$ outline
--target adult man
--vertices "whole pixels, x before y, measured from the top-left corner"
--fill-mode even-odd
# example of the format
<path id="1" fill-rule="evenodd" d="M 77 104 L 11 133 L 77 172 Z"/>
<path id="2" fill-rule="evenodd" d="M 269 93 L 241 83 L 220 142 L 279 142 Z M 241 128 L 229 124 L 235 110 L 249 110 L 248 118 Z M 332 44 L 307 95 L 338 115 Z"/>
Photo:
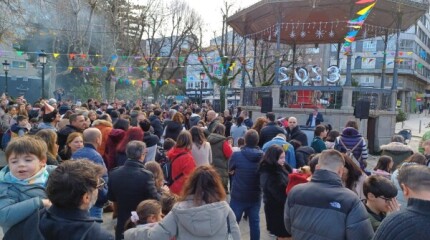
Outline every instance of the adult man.
<path id="1" fill-rule="evenodd" d="M 308 121 L 307 119 L 306 126 L 312 127 L 315 127 L 320 124 L 320 123 L 324 121 L 322 114 L 319 112 L 317 107 L 315 107 L 313 111 L 313 113 L 309 114 Z"/>
<path id="2" fill-rule="evenodd" d="M 98 165 L 86 160 L 78 161 L 66 161 L 57 167 L 50 175 L 47 182 L 46 193 L 52 205 L 49 209 L 36 211 L 22 223 L 15 225 L 6 235 L 4 239 L 22 240 L 27 239 L 75 239 L 114 240 L 113 236 L 101 227 L 101 219 L 91 218 L 88 211 L 97 199 L 98 189 L 103 187 L 106 183 L 100 178 L 105 169 Z"/>
<path id="3" fill-rule="evenodd" d="M 208 122 L 207 129 L 207 133 L 208 135 L 212 133 L 213 132 L 215 128 L 219 123 L 217 119 L 217 115 L 214 110 L 209 110 L 207 113 L 207 124 Z"/>
<path id="4" fill-rule="evenodd" d="M 377 240 L 418 239 L 428 239 L 430 235 L 430 191 L 429 187 L 430 183 L 430 169 L 429 167 L 421 165 L 402 166 L 399 171 L 398 180 L 403 190 L 403 194 L 408 200 L 408 204 L 407 208 L 395 213 L 389 215 L 384 219 L 376 232 L 374 239 Z"/>
<path id="5" fill-rule="evenodd" d="M 99 129 L 95 128 L 87 128 L 83 133 L 84 147 L 72 154 L 72 160 L 83 159 L 87 159 L 101 166 L 107 171 L 102 156 L 98 153 L 96 149 L 101 145 L 102 141 L 102 135 Z M 97 202 L 95 204 L 90 210 L 90 216 L 95 217 L 102 218 L 103 208 L 104 205 L 107 201 L 107 186 L 104 186 L 104 188 L 100 188 L 99 190 Z M 108 183 L 108 177 L 106 172 L 103 176 L 104 181 Z"/>
<path id="6" fill-rule="evenodd" d="M 58 136 L 58 140 L 59 150 L 61 151 L 64 147 L 66 145 L 67 137 L 73 132 L 83 132 L 86 127 L 86 123 L 84 115 L 82 114 L 74 113 L 76 114 L 72 114 L 69 116 L 69 120 L 70 124 L 61 129 L 57 134 Z"/>
<path id="7" fill-rule="evenodd" d="M 154 114 L 149 117 L 149 119 L 150 123 L 154 130 L 154 134 L 160 139 L 163 133 L 163 125 L 160 119 L 161 111 L 162 110 L 158 108 L 154 110 Z"/>
<path id="8" fill-rule="evenodd" d="M 266 114 L 266 118 L 268 121 L 268 122 L 265 127 L 262 128 L 260 134 L 260 136 L 259 147 L 262 148 L 264 144 L 270 141 L 280 133 L 285 134 L 285 131 L 280 127 L 276 124 L 275 119 L 275 115 L 273 112 L 269 112 L 267 113 Z"/>
<path id="9" fill-rule="evenodd" d="M 299 141 L 300 143 L 301 141 L 302 146 L 308 146 L 308 142 L 307 137 L 305 133 L 301 131 L 298 125 L 297 120 L 295 117 L 290 117 L 288 120 L 288 126 L 286 129 L 288 140 L 289 141 L 294 139 Z"/>
<path id="10" fill-rule="evenodd" d="M 200 115 L 201 109 L 198 107 L 192 109 L 193 112 L 190 117 L 189 124 L 190 122 L 190 128 L 197 125 L 201 118 Z"/>
<path id="11" fill-rule="evenodd" d="M 145 142 L 137 141 L 132 141 L 127 144 L 126 149 L 127 160 L 124 165 L 115 169 L 110 172 L 108 185 L 109 187 L 108 198 L 117 206 L 118 212 L 118 220 L 115 235 L 117 240 L 122 239 L 122 235 L 124 231 L 124 225 L 126 221 L 130 216 L 131 211 L 135 211 L 138 204 L 142 201 L 148 199 L 160 199 L 156 189 L 153 175 L 149 171 L 145 170 L 143 162 L 145 158 L 146 150 Z"/>
<path id="12" fill-rule="evenodd" d="M 107 103 L 102 102 L 101 104 L 100 102 L 100 106 L 96 111 L 96 112 L 98 115 L 102 115 L 106 113 L 107 107 Z"/>
<path id="13" fill-rule="evenodd" d="M 290 166 L 293 168 L 297 168 L 296 160 L 295 155 L 295 150 L 293 146 L 289 143 L 286 141 L 286 137 L 285 134 L 279 133 L 271 140 L 263 145 L 262 149 L 265 153 L 269 147 L 273 145 L 277 145 L 282 147 L 285 152 L 285 162 Z"/>
<path id="14" fill-rule="evenodd" d="M 42 120 L 44 121 L 38 125 L 38 128 L 41 129 L 49 129 L 54 131 L 57 132 L 57 128 L 56 127 L 57 123 L 61 120 L 61 117 L 57 110 L 52 106 L 46 102 L 43 102 L 44 106 L 42 109 L 43 113 Z"/>
<path id="15" fill-rule="evenodd" d="M 373 230 L 365 208 L 363 204 L 355 193 L 343 187 L 341 178 L 343 174 L 345 161 L 342 155 L 338 151 L 330 149 L 322 152 L 319 158 L 317 169 L 312 177 L 311 182 L 297 185 L 289 192 L 285 206 L 284 221 L 287 231 L 291 234 L 293 239 L 355 239 L 360 240 L 367 239 L 371 239 L 373 235 Z"/>
<path id="16" fill-rule="evenodd" d="M 245 140 L 245 146 L 238 152 L 234 152 L 229 162 L 229 172 L 234 172 L 231 183 L 231 198 L 230 205 L 234 213 L 235 213 L 237 222 L 239 223 L 244 212 L 249 217 L 250 237 L 251 240 L 260 239 L 259 214 L 261 203 L 261 192 L 258 169 L 259 163 L 264 153 L 258 148 L 259 137 L 257 131 L 252 129 L 247 131 L 244 138 Z"/>
<path id="17" fill-rule="evenodd" d="M 139 122 L 139 127 L 143 130 L 144 134 L 143 141 L 146 145 L 147 149 L 147 153 L 143 163 L 145 163 L 148 161 L 154 161 L 157 150 L 157 143 L 159 142 L 159 138 L 155 135 L 153 134 L 149 131 L 151 126 L 151 124 L 148 119 L 144 119 L 143 121 Z"/>

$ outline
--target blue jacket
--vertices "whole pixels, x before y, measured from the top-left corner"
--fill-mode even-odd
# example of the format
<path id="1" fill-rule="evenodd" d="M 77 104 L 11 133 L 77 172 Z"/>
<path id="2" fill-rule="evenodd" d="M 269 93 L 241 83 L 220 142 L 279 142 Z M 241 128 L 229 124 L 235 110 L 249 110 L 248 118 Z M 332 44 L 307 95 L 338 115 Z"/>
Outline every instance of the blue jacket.
<path id="1" fill-rule="evenodd" d="M 231 182 L 232 189 L 231 190 L 231 198 L 238 201 L 245 202 L 254 202 L 261 201 L 261 193 L 259 172 L 258 171 L 259 163 L 264 153 L 258 148 L 252 148 L 245 146 L 239 152 L 234 152 L 229 162 L 229 171 L 234 171 Z"/>
<path id="2" fill-rule="evenodd" d="M 324 121 L 322 114 L 319 112 L 318 111 L 315 121 L 315 126 L 312 126 L 313 127 L 317 126 L 318 125 L 322 122 Z M 306 123 L 306 126 L 311 126 L 312 123 L 313 117 L 313 113 L 311 113 L 310 115 L 309 113 L 308 119 Z"/>
<path id="3" fill-rule="evenodd" d="M 85 143 L 83 148 L 80 149 L 73 154 L 71 158 L 72 160 L 81 159 L 87 159 L 106 168 L 105 164 L 102 157 L 97 151 L 93 145 L 88 143 Z M 103 190 L 99 190 L 98 194 L 98 198 L 96 203 L 95 206 L 100 208 L 104 206 L 104 204 L 108 201 L 107 194 L 108 190 L 107 188 L 107 184 L 105 184 Z M 106 183 L 107 183 L 108 183 L 108 179 L 107 170 L 104 175 L 102 177 Z"/>
<path id="4" fill-rule="evenodd" d="M 274 137 L 273 139 L 266 143 L 264 145 L 262 149 L 265 153 L 269 147 L 273 145 L 277 145 L 282 147 L 284 149 L 285 153 L 285 160 L 291 168 L 296 168 L 297 166 L 295 155 L 294 147 L 289 143 L 281 137 Z"/>

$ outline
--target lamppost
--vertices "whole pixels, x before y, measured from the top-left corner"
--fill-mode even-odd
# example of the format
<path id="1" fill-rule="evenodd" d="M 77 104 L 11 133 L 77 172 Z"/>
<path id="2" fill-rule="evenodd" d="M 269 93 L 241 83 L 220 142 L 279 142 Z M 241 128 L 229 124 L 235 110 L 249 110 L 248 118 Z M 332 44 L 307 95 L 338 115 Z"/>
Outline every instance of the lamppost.
<path id="1" fill-rule="evenodd" d="M 44 100 L 45 96 L 44 79 L 45 77 L 44 71 L 45 69 L 45 65 L 47 62 L 47 56 L 43 49 L 40 54 L 39 52 L 39 61 L 42 66 L 42 96 L 41 96 Z"/>
<path id="2" fill-rule="evenodd" d="M 11 64 L 6 61 L 8 60 L 5 60 L 3 64 L 2 62 L 3 66 L 3 69 L 5 73 L 5 93 L 7 96 L 8 92 L 8 73 L 10 65 Z"/>
<path id="3" fill-rule="evenodd" d="M 202 97 L 203 81 L 205 77 L 205 72 L 201 71 L 200 74 L 200 104 L 202 104 L 202 99 L 203 101 Z"/>

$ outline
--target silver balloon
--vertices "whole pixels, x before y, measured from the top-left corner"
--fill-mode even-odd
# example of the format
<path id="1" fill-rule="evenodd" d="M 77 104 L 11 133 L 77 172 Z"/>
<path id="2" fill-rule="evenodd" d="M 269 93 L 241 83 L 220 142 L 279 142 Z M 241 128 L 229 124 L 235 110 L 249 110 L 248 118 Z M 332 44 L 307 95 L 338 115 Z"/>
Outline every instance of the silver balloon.
<path id="1" fill-rule="evenodd" d="M 320 83 L 322 80 L 321 73 L 321 69 L 322 71 L 321 67 L 317 66 L 318 65 L 313 65 L 311 69 L 314 76 L 313 76 L 311 80 L 312 82 L 316 82 Z"/>
<path id="2" fill-rule="evenodd" d="M 309 74 L 306 68 L 304 67 L 297 67 L 294 72 L 295 79 L 301 83 L 304 84 L 308 81 L 309 77 Z"/>
<path id="3" fill-rule="evenodd" d="M 328 75 L 327 80 L 328 83 L 335 84 L 340 80 L 340 69 L 338 66 L 334 65 L 331 65 L 327 70 Z"/>
<path id="4" fill-rule="evenodd" d="M 288 68 L 286 67 L 280 67 L 279 70 L 280 77 L 279 82 L 281 83 L 283 82 L 287 82 L 291 80 L 288 74 Z"/>

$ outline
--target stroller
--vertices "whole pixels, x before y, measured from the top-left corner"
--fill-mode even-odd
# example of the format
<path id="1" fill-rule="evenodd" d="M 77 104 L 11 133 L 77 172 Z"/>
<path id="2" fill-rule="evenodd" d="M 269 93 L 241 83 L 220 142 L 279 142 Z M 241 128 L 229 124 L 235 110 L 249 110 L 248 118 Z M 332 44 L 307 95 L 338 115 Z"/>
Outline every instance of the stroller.
<path id="1" fill-rule="evenodd" d="M 396 134 L 403 136 L 404 140 L 405 140 L 405 144 L 408 144 L 411 140 L 412 136 L 411 129 L 404 129 L 400 131 Z"/>

